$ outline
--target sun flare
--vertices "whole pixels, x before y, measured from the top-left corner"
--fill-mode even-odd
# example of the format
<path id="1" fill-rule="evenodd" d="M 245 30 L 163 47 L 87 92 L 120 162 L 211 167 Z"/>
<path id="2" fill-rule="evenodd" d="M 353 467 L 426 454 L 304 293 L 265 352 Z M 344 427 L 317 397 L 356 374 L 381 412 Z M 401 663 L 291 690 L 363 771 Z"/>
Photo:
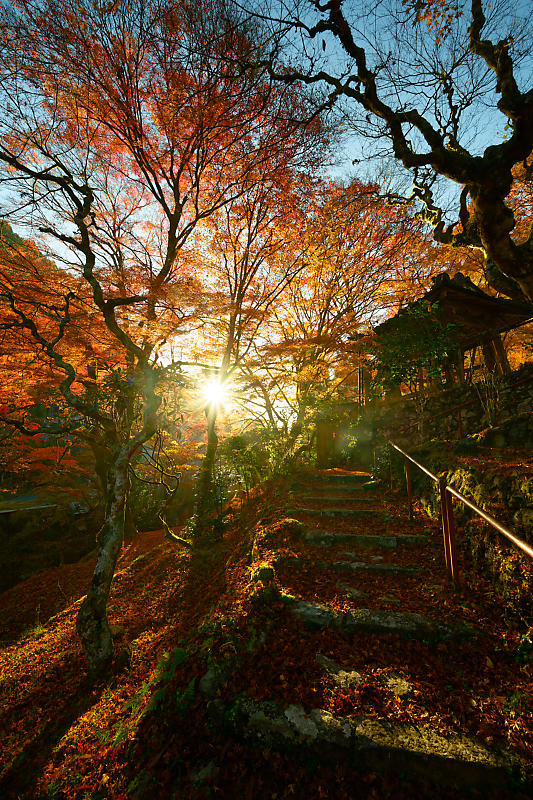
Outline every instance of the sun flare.
<path id="1" fill-rule="evenodd" d="M 220 406 L 227 402 L 228 398 L 228 392 L 226 386 L 217 380 L 213 380 L 205 384 L 202 389 L 202 393 L 206 404 Z"/>

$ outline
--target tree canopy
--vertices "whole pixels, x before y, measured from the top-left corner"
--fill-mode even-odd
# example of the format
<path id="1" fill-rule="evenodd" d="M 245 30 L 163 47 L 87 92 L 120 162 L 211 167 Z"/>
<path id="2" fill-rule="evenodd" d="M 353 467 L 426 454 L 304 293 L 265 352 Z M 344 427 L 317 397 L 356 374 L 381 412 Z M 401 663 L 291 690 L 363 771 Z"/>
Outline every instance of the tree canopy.
<path id="1" fill-rule="evenodd" d="M 454 4 L 378 2 L 371 12 L 357 3 L 298 3 L 277 13 L 270 3 L 259 13 L 227 0 L 206 5 L 158 0 L 108 3 L 64 0 L 21 0 L 0 18 L 0 92 L 5 112 L 0 123 L 0 178 L 4 221 L 0 223 L 0 448 L 20 467 L 19 486 L 28 463 L 47 464 L 28 457 L 28 448 L 63 447 L 53 470 L 70 469 L 75 448 L 103 512 L 96 569 L 78 617 L 78 629 L 92 674 L 106 672 L 114 655 L 106 607 L 121 544 L 133 527 L 132 497 L 140 485 L 175 496 L 185 462 L 196 475 L 192 540 L 213 541 L 223 513 L 216 473 L 220 431 L 239 435 L 221 448 L 249 488 L 251 478 L 241 458 L 250 443 L 264 443 L 263 462 L 277 472 L 309 446 L 319 410 L 348 393 L 362 361 L 354 339 L 418 294 L 436 272 L 457 267 L 508 294 L 532 297 L 530 154 L 532 147 L 530 90 L 517 88 L 527 81 L 526 21 L 517 38 L 487 39 L 512 19 L 499 8 L 485 19 L 482 1 L 455 8 Z M 368 139 L 384 160 L 388 141 L 396 158 L 414 172 L 414 193 L 406 198 L 379 174 L 337 173 L 347 128 Z M 484 104 L 508 118 L 508 130 L 495 145 L 496 127 L 480 132 L 472 147 L 464 139 Z M 459 222 L 447 222 L 435 202 L 439 176 L 460 185 Z M 380 20 L 387 23 L 380 41 L 368 37 Z M 426 211 L 417 215 L 410 199 L 424 202 Z M 471 256 L 469 247 L 484 254 L 484 262 Z M 436 242 L 424 225 L 432 223 Z"/>
<path id="2" fill-rule="evenodd" d="M 290 4 L 270 2 L 259 16 L 269 19 L 274 43 L 267 58 L 260 61 L 273 78 L 288 85 L 319 86 L 323 92 L 315 101 L 323 107 L 338 106 L 344 125 L 360 137 L 370 140 L 368 149 L 372 156 L 388 154 L 412 174 L 413 188 L 407 199 L 422 205 L 421 216 L 432 226 L 436 240 L 443 244 L 480 250 L 484 254 L 486 279 L 495 289 L 511 297 L 533 298 L 532 228 L 521 223 L 521 207 L 511 199 L 515 175 L 519 173 L 526 185 L 530 179 L 530 156 L 533 150 L 533 87 L 531 83 L 531 17 L 526 3 L 473 1 L 453 2 L 382 0 L 371 5 L 355 0 L 323 2 L 302 0 Z M 443 180 L 457 188 L 450 213 L 450 190 L 441 191 Z"/>

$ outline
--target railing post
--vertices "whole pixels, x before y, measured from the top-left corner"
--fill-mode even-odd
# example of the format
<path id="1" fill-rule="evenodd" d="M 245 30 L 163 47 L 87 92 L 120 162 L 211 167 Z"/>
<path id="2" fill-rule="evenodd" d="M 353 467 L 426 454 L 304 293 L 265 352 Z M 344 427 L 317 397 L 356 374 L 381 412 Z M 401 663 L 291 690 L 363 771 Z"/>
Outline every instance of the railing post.
<path id="1" fill-rule="evenodd" d="M 453 580 L 456 585 L 460 585 L 460 579 L 456 543 L 456 531 L 452 497 L 450 493 L 445 491 L 447 517 L 448 523 L 448 538 L 449 544 L 450 566 L 451 575 Z"/>
<path id="2" fill-rule="evenodd" d="M 464 436 L 461 407 L 458 410 L 458 429 L 459 439 L 463 439 L 465 437 Z"/>
<path id="3" fill-rule="evenodd" d="M 406 480 L 407 494 L 408 498 L 409 516 L 410 521 L 414 520 L 413 519 L 413 513 L 412 500 L 413 496 L 412 489 L 412 483 L 411 468 L 409 459 L 405 457 L 404 460 L 404 468 Z"/>
<path id="4" fill-rule="evenodd" d="M 439 477 L 439 489 L 441 508 L 442 524 L 443 534 L 444 552 L 447 572 L 451 572 L 451 560 L 450 556 L 448 515 L 446 491 L 446 481 L 444 477 Z"/>

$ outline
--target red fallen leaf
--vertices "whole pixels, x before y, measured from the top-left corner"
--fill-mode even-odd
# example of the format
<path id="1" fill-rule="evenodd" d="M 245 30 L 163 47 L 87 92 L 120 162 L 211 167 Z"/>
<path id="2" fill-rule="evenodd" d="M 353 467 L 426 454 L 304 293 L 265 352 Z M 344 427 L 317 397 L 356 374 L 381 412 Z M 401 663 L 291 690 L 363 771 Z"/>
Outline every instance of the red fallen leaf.
<path id="1" fill-rule="evenodd" d="M 488 720 L 482 720 L 477 730 L 477 734 L 483 738 L 493 738 L 495 731 L 497 731 L 497 726 L 495 723 Z"/>

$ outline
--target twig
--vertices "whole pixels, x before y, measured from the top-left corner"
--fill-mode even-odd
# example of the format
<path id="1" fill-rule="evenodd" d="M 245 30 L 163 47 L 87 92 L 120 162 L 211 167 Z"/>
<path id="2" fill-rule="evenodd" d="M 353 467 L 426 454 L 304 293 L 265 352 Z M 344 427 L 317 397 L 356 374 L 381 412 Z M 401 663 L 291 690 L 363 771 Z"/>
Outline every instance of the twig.
<path id="1" fill-rule="evenodd" d="M 166 521 L 160 514 L 159 519 L 164 527 L 165 533 L 165 538 L 169 538 L 171 540 L 188 548 L 188 549 L 192 549 L 193 545 L 190 541 L 178 536 L 171 530 Z"/>

